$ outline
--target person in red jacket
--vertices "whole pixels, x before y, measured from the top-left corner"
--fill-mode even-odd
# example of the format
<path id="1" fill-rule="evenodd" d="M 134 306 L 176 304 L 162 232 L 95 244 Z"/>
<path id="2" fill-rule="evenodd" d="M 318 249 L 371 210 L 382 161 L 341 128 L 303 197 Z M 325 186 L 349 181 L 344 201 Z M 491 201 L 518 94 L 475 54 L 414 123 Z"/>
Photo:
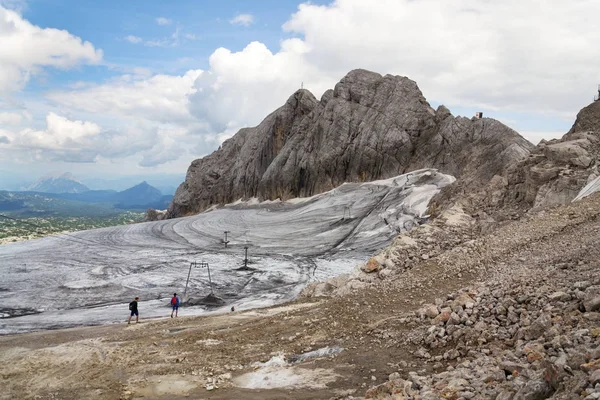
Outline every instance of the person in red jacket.
<path id="1" fill-rule="evenodd" d="M 172 309 L 171 318 L 173 318 L 173 313 L 175 313 L 175 317 L 179 316 L 178 315 L 178 310 L 180 303 L 180 299 L 178 298 L 176 293 L 174 293 L 173 298 L 172 296 L 171 303 Z"/>

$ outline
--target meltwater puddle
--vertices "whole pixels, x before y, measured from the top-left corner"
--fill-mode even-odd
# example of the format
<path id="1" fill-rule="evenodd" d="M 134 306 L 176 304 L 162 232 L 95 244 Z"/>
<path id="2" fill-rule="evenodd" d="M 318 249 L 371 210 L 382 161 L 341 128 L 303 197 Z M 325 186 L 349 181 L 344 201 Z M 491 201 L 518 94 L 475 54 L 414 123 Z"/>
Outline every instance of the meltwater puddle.
<path id="1" fill-rule="evenodd" d="M 323 348 L 313 351 L 297 355 L 293 355 L 287 359 L 283 354 L 276 355 L 264 363 L 256 362 L 251 365 L 257 368 L 255 371 L 247 373 L 233 379 L 233 384 L 239 388 L 256 389 L 295 388 L 308 388 L 319 389 L 326 388 L 327 384 L 335 381 L 340 376 L 330 369 L 316 368 L 312 369 L 302 368 L 299 364 L 310 359 L 328 357 L 339 353 L 343 351 L 342 347 L 335 346 Z"/>

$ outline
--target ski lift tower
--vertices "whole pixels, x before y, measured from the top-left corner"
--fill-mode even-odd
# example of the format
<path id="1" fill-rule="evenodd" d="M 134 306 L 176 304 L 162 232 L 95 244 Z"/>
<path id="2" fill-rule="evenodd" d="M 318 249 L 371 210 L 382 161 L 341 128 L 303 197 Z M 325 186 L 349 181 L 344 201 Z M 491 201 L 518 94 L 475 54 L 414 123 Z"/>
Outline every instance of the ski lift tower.
<path id="1" fill-rule="evenodd" d="M 230 233 L 230 231 L 224 231 L 224 240 L 223 242 L 225 246 L 226 249 L 227 247 L 228 242 L 229 244 L 228 237 L 228 233 Z"/>
<path id="2" fill-rule="evenodd" d="M 183 300 L 184 298 L 185 300 L 188 287 L 191 271 L 193 266 L 194 267 L 207 268 L 210 288 L 210 295 L 214 295 L 213 290 L 212 280 L 211 277 L 209 264 L 205 262 L 201 262 L 199 263 L 195 261 L 194 261 L 190 263 L 190 265 L 189 270 L 186 282 L 185 291 L 184 289 Z"/>
<path id="3" fill-rule="evenodd" d="M 600 85 L 598 85 L 598 95 L 597 93 L 594 97 L 594 101 L 600 101 Z"/>

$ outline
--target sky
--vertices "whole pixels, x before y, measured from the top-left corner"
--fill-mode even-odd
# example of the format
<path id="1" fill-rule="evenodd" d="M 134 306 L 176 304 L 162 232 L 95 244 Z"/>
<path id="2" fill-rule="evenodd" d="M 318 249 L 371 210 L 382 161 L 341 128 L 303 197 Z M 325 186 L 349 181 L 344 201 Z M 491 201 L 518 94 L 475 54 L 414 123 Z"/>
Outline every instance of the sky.
<path id="1" fill-rule="evenodd" d="M 318 97 L 352 69 L 363 68 L 386 74 L 403 75 L 415 80 L 432 106 L 444 104 L 455 114 L 471 117 L 477 110 L 506 124 L 534 143 L 561 136 L 570 128 L 578 111 L 592 101 L 600 79 L 600 29 L 595 29 L 600 1 L 528 0 L 479 1 L 455 0 L 350 0 L 322 1 L 262 0 L 258 1 L 136 0 L 0 0 L 0 189 L 11 189 L 49 173 L 72 172 L 79 178 L 112 180 L 171 176 L 180 181 L 192 160 L 211 153 L 242 127 L 256 125 L 302 85 Z"/>

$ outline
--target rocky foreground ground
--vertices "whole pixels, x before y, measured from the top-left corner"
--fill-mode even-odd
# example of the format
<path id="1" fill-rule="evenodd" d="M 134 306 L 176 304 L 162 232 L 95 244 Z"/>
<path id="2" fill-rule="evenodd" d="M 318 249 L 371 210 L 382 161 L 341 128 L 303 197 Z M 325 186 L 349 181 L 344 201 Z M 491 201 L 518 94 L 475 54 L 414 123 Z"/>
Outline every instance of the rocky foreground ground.
<path id="1" fill-rule="evenodd" d="M 305 296 L 295 302 L 270 309 L 230 313 L 217 316 L 156 320 L 129 326 L 125 324 L 0 337 L 0 398 L 75 399 L 179 399 L 466 399 L 600 399 L 600 194 L 576 203 L 538 212 L 498 225 L 456 211 L 398 238 L 393 244 L 353 275 L 306 288 Z"/>

